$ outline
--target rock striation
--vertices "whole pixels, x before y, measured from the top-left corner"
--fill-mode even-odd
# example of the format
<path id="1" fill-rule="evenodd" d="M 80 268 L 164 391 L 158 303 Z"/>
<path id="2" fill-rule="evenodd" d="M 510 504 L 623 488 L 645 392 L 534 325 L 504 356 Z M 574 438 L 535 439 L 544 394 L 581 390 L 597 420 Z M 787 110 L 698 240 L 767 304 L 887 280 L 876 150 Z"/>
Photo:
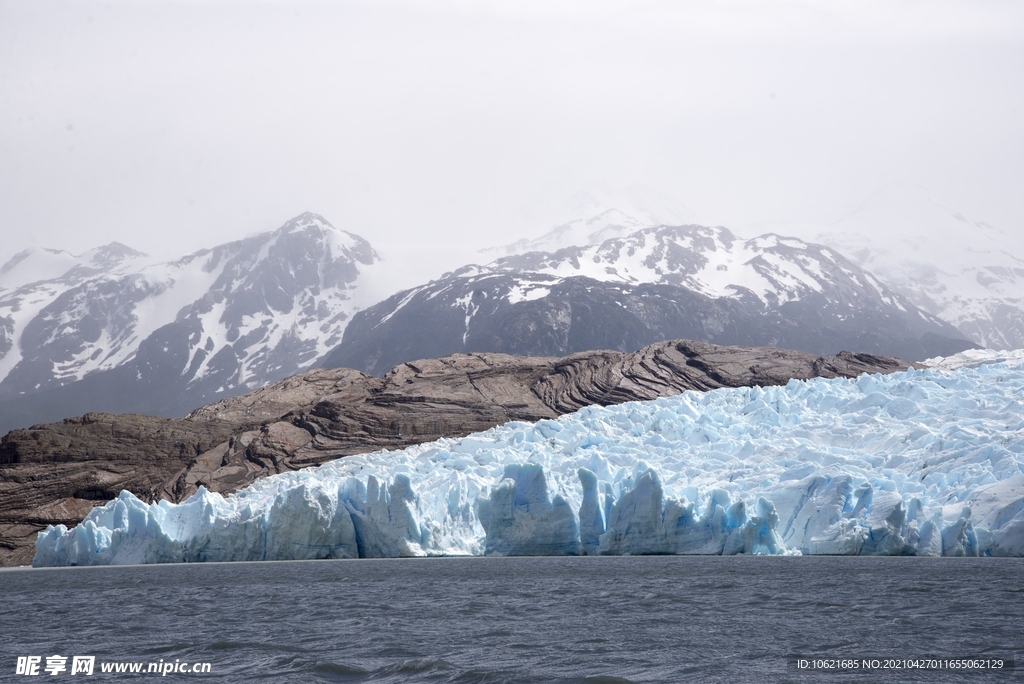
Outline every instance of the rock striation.
<path id="1" fill-rule="evenodd" d="M 514 356 L 494 353 L 460 354 L 399 364 L 380 379 L 348 368 L 311 370 L 249 393 L 210 404 L 180 419 L 98 413 L 10 432 L 0 442 L 0 565 L 31 563 L 35 534 L 49 524 L 76 525 L 90 510 L 126 489 L 145 501 L 183 501 L 201 486 L 227 494 L 265 476 L 315 465 L 347 455 L 402 447 L 446 437 L 463 436 L 514 420 L 532 421 L 559 416 L 591 404 L 608 405 L 673 395 L 686 390 L 706 390 L 727 387 L 783 385 L 791 379 L 844 377 L 904 370 L 912 363 L 893 358 L 847 352 L 821 357 L 804 352 L 764 347 L 728 347 L 677 339 L 650 345 L 634 352 L 590 351 L 559 358 Z"/>

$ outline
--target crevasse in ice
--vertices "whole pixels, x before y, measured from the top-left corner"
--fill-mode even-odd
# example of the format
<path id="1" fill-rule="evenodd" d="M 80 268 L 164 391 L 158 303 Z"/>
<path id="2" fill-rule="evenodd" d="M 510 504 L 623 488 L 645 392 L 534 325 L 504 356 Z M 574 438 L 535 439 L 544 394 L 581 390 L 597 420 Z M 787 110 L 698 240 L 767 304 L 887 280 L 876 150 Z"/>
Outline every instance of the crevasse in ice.
<path id="1" fill-rule="evenodd" d="M 445 439 L 404 449 L 347 457 L 316 468 L 269 477 L 227 497 L 202 490 L 180 504 L 142 502 L 127 492 L 93 512 L 76 528 L 50 527 L 39 535 L 34 566 L 475 554 L 823 554 L 1024 555 L 1024 355 L 974 354 L 931 361 L 938 368 L 833 380 L 792 381 L 784 387 L 726 389 L 608 407 L 589 407 L 556 420 L 509 424 L 460 439 Z"/>

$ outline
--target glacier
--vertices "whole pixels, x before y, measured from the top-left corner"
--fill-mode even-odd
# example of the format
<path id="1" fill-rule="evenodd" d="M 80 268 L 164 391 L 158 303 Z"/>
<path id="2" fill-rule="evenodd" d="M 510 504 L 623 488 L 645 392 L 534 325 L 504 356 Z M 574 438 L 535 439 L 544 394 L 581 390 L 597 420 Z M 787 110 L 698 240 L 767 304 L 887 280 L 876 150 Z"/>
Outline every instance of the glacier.
<path id="1" fill-rule="evenodd" d="M 464 437 L 343 458 L 314 468 L 268 477 L 226 497 L 202 489 L 182 503 L 145 503 L 128 492 L 90 513 L 78 527 L 51 526 L 38 535 L 34 566 L 458 555 L 747 554 L 828 554 L 964 556 L 1024 556 L 1024 352 L 974 351 L 928 362 L 930 368 L 848 379 L 790 381 L 786 386 L 693 391 L 651 401 L 588 407 L 553 421 L 515 422 Z"/>

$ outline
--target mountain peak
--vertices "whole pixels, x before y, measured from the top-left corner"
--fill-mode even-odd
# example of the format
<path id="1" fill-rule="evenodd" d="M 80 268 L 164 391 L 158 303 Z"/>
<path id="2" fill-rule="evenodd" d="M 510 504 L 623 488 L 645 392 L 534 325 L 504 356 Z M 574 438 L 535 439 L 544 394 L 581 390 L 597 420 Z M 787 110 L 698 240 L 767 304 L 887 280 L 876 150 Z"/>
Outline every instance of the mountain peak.
<path id="1" fill-rule="evenodd" d="M 79 258 L 96 266 L 102 268 L 110 268 L 130 259 L 143 258 L 149 256 L 144 253 L 133 249 L 119 242 L 115 241 L 94 249 L 82 254 Z"/>
<path id="2" fill-rule="evenodd" d="M 368 266 L 380 261 L 380 257 L 365 239 L 358 235 L 335 227 L 321 215 L 311 212 L 305 212 L 290 220 L 270 235 L 279 238 L 283 236 L 302 236 L 306 239 L 310 238 L 316 241 L 322 241 L 328 246 L 333 257 L 347 256 L 364 265 Z"/>
<path id="3" fill-rule="evenodd" d="M 312 227 L 319 228 L 322 230 L 337 230 L 333 225 L 322 216 L 316 213 L 307 211 L 293 218 L 287 222 L 276 232 L 281 233 L 292 233 L 304 231 Z"/>

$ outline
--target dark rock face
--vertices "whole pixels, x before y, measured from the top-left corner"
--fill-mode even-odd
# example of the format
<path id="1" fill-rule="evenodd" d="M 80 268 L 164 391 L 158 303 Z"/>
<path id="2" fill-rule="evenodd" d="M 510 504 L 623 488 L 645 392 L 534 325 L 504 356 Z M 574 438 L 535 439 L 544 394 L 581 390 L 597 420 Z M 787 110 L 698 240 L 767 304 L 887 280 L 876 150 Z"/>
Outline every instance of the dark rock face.
<path id="1" fill-rule="evenodd" d="M 410 359 L 461 352 L 496 352 L 531 355 L 558 356 L 590 349 L 630 350 L 661 339 L 686 338 L 727 345 L 760 345 L 796 349 L 824 356 L 845 348 L 917 360 L 955 353 L 974 346 L 950 325 L 929 315 L 886 288 L 870 274 L 827 247 L 770 234 L 742 242 L 725 229 L 696 226 L 660 226 L 594 245 L 501 258 L 486 267 L 468 266 L 431 283 L 402 292 L 355 315 L 345 331 L 342 343 L 320 362 L 325 367 L 352 367 L 375 375 Z"/>
<path id="2" fill-rule="evenodd" d="M 56 423 L 11 432 L 0 441 L 0 564 L 27 564 L 31 559 L 36 532 L 50 524 L 76 525 L 91 509 L 127 489 L 148 500 L 158 499 L 169 469 L 186 467 L 201 453 L 230 437 L 237 424 L 216 421 L 196 422 L 163 419 L 140 415 L 117 415 L 94 413 Z"/>
<path id="3" fill-rule="evenodd" d="M 49 524 L 77 524 L 91 508 L 127 489 L 145 500 L 184 500 L 201 486 L 227 493 L 268 475 L 315 465 L 338 457 L 385 448 L 394 449 L 443 437 L 461 436 L 510 421 L 550 418 L 593 404 L 607 405 L 671 395 L 689 389 L 785 384 L 792 378 L 853 377 L 864 372 L 894 372 L 912 365 L 898 359 L 846 352 L 828 357 L 776 348 L 724 347 L 682 340 L 653 344 L 633 353 L 594 350 L 561 358 L 518 357 L 502 354 L 462 354 L 404 363 L 379 379 L 351 369 L 315 369 L 239 397 L 226 399 L 197 410 L 181 420 L 135 415 L 88 414 L 82 417 L 10 432 L 0 442 L 0 565 L 29 564 L 36 532 Z"/>
<path id="4" fill-rule="evenodd" d="M 845 314 L 844 306 L 815 296 L 770 309 L 752 297 L 712 298 L 679 286 L 658 284 L 625 285 L 600 282 L 577 276 L 547 286 L 548 294 L 537 300 L 510 302 L 507 294 L 522 286 L 522 277 L 502 274 L 485 278 L 454 278 L 438 281 L 418 291 L 404 292 L 356 314 L 346 330 L 342 344 L 323 359 L 323 367 L 352 367 L 374 374 L 411 359 L 429 355 L 440 356 L 456 352 L 495 352 L 530 355 L 563 355 L 589 349 L 630 350 L 659 339 L 684 337 L 724 345 L 764 345 L 802 350 L 817 355 L 854 347 L 874 354 L 921 360 L 935 356 L 949 355 L 975 346 L 941 325 L 871 308 Z M 542 278 L 531 277 L 531 284 L 547 285 Z"/>

